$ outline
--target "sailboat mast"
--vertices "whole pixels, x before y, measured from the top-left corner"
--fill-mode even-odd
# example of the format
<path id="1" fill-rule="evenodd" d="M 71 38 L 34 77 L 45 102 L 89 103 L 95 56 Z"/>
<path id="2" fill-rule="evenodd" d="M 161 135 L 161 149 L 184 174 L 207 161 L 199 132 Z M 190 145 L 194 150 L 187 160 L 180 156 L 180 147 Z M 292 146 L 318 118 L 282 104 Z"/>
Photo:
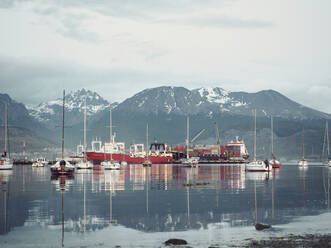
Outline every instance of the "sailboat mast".
<path id="1" fill-rule="evenodd" d="M 187 152 L 186 156 L 187 154 L 187 159 L 189 159 L 189 116 L 187 116 L 187 137 L 186 142 Z"/>
<path id="2" fill-rule="evenodd" d="M 112 123 L 112 111 L 110 107 L 110 142 L 113 143 L 113 138 Z"/>
<path id="3" fill-rule="evenodd" d="M 64 122 L 65 114 L 64 116 L 65 108 L 65 90 L 63 90 L 63 107 L 62 111 L 63 109 L 62 113 L 63 111 L 62 116 L 62 155 L 61 155 L 63 160 L 64 156 Z"/>
<path id="4" fill-rule="evenodd" d="M 87 113 L 86 98 L 85 96 L 84 106 L 85 104 L 84 109 L 84 158 L 86 155 L 87 144 L 86 137 L 86 129 Z"/>
<path id="5" fill-rule="evenodd" d="M 5 117 L 4 115 L 5 119 L 5 151 L 4 149 L 5 156 L 7 156 L 8 144 L 8 114 L 7 103 L 5 103 Z"/>
<path id="6" fill-rule="evenodd" d="M 327 149 L 327 154 L 328 158 L 327 159 L 329 158 L 330 153 L 329 142 L 328 127 L 328 121 L 326 121 L 326 135 Z"/>
<path id="7" fill-rule="evenodd" d="M 254 109 L 254 160 L 256 160 L 256 109 Z"/>
<path id="8" fill-rule="evenodd" d="M 148 128 L 148 124 L 147 122 L 146 131 L 146 158 L 148 161 L 149 150 L 149 146 L 148 135 L 149 129 Z"/>
<path id="9" fill-rule="evenodd" d="M 302 134 L 302 154 L 304 160 L 304 129 L 303 127 Z"/>
<path id="10" fill-rule="evenodd" d="M 273 154 L 274 153 L 273 138 L 273 116 L 271 116 L 271 153 Z"/>

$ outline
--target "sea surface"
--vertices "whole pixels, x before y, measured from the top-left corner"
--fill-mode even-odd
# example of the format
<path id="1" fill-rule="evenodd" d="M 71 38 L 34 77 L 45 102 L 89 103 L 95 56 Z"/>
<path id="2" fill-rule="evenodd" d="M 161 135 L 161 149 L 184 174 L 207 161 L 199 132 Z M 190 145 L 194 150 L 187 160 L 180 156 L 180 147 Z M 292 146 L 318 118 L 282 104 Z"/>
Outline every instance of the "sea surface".
<path id="1" fill-rule="evenodd" d="M 331 233 L 330 195 L 331 169 L 320 164 L 314 164 L 305 169 L 300 168 L 295 164 L 284 164 L 280 169 L 276 169 L 269 173 L 253 172 L 245 172 L 245 165 L 202 165 L 197 168 L 185 168 L 178 165 L 154 165 L 150 168 L 146 168 L 141 165 L 127 165 L 116 171 L 104 171 L 101 167 L 97 170 L 77 170 L 73 178 L 51 178 L 49 167 L 41 168 L 33 168 L 29 165 L 16 165 L 12 171 L 0 171 L 0 247 L 164 247 L 164 242 L 171 238 L 185 239 L 190 247 L 241 247 L 252 238 L 258 239 L 292 234 Z M 273 225 L 271 229 L 260 232 L 253 227 L 256 222 Z"/>

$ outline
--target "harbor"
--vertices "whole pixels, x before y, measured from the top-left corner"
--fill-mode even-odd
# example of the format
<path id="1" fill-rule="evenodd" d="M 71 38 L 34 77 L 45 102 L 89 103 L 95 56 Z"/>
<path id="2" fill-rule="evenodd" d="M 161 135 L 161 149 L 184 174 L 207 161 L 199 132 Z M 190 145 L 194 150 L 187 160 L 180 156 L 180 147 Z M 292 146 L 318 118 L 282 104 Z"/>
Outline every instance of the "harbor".
<path id="1" fill-rule="evenodd" d="M 317 235 L 330 234 L 330 190 L 331 170 L 321 164 L 311 164 L 307 169 L 301 169 L 295 164 L 285 164 L 279 169 L 275 169 L 271 172 L 245 172 L 244 165 L 204 165 L 194 168 L 186 168 L 179 165 L 154 164 L 150 167 L 134 164 L 122 166 L 120 170 L 77 170 L 73 177 L 64 177 L 52 178 L 49 166 L 36 168 L 29 165 L 14 165 L 13 170 L 0 171 L 1 188 L 0 223 L 0 247 L 13 247 L 21 245 L 51 247 L 57 246 L 68 247 L 94 246 L 103 247 L 165 247 L 164 242 L 172 238 L 183 239 L 192 247 L 249 247 L 251 239 L 260 240 L 289 235 L 301 235 L 308 232 Z M 273 227 L 267 231 L 257 231 L 254 227 L 256 222 L 268 224 Z"/>

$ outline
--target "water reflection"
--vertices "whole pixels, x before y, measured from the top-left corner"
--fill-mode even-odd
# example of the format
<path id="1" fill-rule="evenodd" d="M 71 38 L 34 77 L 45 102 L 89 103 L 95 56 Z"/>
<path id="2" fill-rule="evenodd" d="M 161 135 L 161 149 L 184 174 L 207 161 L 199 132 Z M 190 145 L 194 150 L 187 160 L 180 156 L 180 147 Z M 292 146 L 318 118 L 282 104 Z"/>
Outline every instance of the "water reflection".
<path id="1" fill-rule="evenodd" d="M 12 171 L 0 171 L 0 188 L 2 200 L 0 201 L 2 202 L 1 207 L 1 212 L 2 214 L 0 220 L 1 225 L 0 226 L 0 234 L 6 234 L 8 231 L 7 221 L 8 215 L 7 210 L 8 206 L 8 202 L 7 204 L 9 194 L 8 187 L 8 181 L 12 174 Z"/>
<path id="2" fill-rule="evenodd" d="M 12 227 L 20 226 L 22 231 L 35 227 L 39 227 L 41 233 L 53 230 L 62 230 L 60 239 L 63 246 L 66 232 L 76 233 L 85 237 L 91 233 L 118 227 L 148 232 L 185 231 L 194 229 L 225 228 L 232 226 L 249 226 L 257 222 L 265 222 L 269 224 L 287 223 L 296 216 L 317 214 L 330 208 L 330 181 L 331 169 L 325 167 L 315 166 L 305 170 L 301 170 L 294 166 L 283 166 L 282 171 L 246 173 L 244 166 L 238 165 L 225 166 L 213 165 L 205 165 L 195 168 L 187 168 L 171 165 L 154 165 L 150 167 L 144 167 L 140 165 L 127 165 L 116 171 L 108 170 L 81 170 L 72 178 L 64 177 L 52 178 L 48 168 L 32 168 L 28 166 L 16 166 L 11 175 L 0 171 L 1 193 L 1 235 L 10 232 Z"/>

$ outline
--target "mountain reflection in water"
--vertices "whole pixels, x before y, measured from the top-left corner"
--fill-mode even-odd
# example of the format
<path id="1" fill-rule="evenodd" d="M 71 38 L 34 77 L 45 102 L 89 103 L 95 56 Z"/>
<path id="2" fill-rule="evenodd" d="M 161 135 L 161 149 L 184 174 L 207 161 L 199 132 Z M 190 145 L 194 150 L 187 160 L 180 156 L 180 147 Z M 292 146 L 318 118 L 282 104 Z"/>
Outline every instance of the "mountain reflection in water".
<path id="1" fill-rule="evenodd" d="M 203 229 L 207 230 L 212 227 L 225 228 L 240 226 L 251 226 L 257 221 L 274 225 L 291 222 L 295 217 L 318 214 L 329 211 L 330 205 L 330 181 L 331 169 L 316 165 L 303 170 L 293 165 L 285 165 L 269 173 L 245 172 L 244 165 L 205 165 L 195 168 L 186 168 L 174 165 L 154 165 L 150 168 L 139 165 L 127 165 L 117 171 L 89 170 L 78 170 L 73 178 L 51 178 L 49 168 L 33 168 L 29 166 L 17 165 L 12 172 L 0 171 L 1 192 L 0 245 L 6 236 L 17 227 L 23 233 L 34 228 L 40 228 L 41 232 L 49 232 L 62 229 L 62 235 L 57 231 L 56 240 L 65 239 L 66 233 L 72 232 L 84 234 L 118 226 L 135 230 L 152 233 L 159 232 L 198 230 Z"/>

